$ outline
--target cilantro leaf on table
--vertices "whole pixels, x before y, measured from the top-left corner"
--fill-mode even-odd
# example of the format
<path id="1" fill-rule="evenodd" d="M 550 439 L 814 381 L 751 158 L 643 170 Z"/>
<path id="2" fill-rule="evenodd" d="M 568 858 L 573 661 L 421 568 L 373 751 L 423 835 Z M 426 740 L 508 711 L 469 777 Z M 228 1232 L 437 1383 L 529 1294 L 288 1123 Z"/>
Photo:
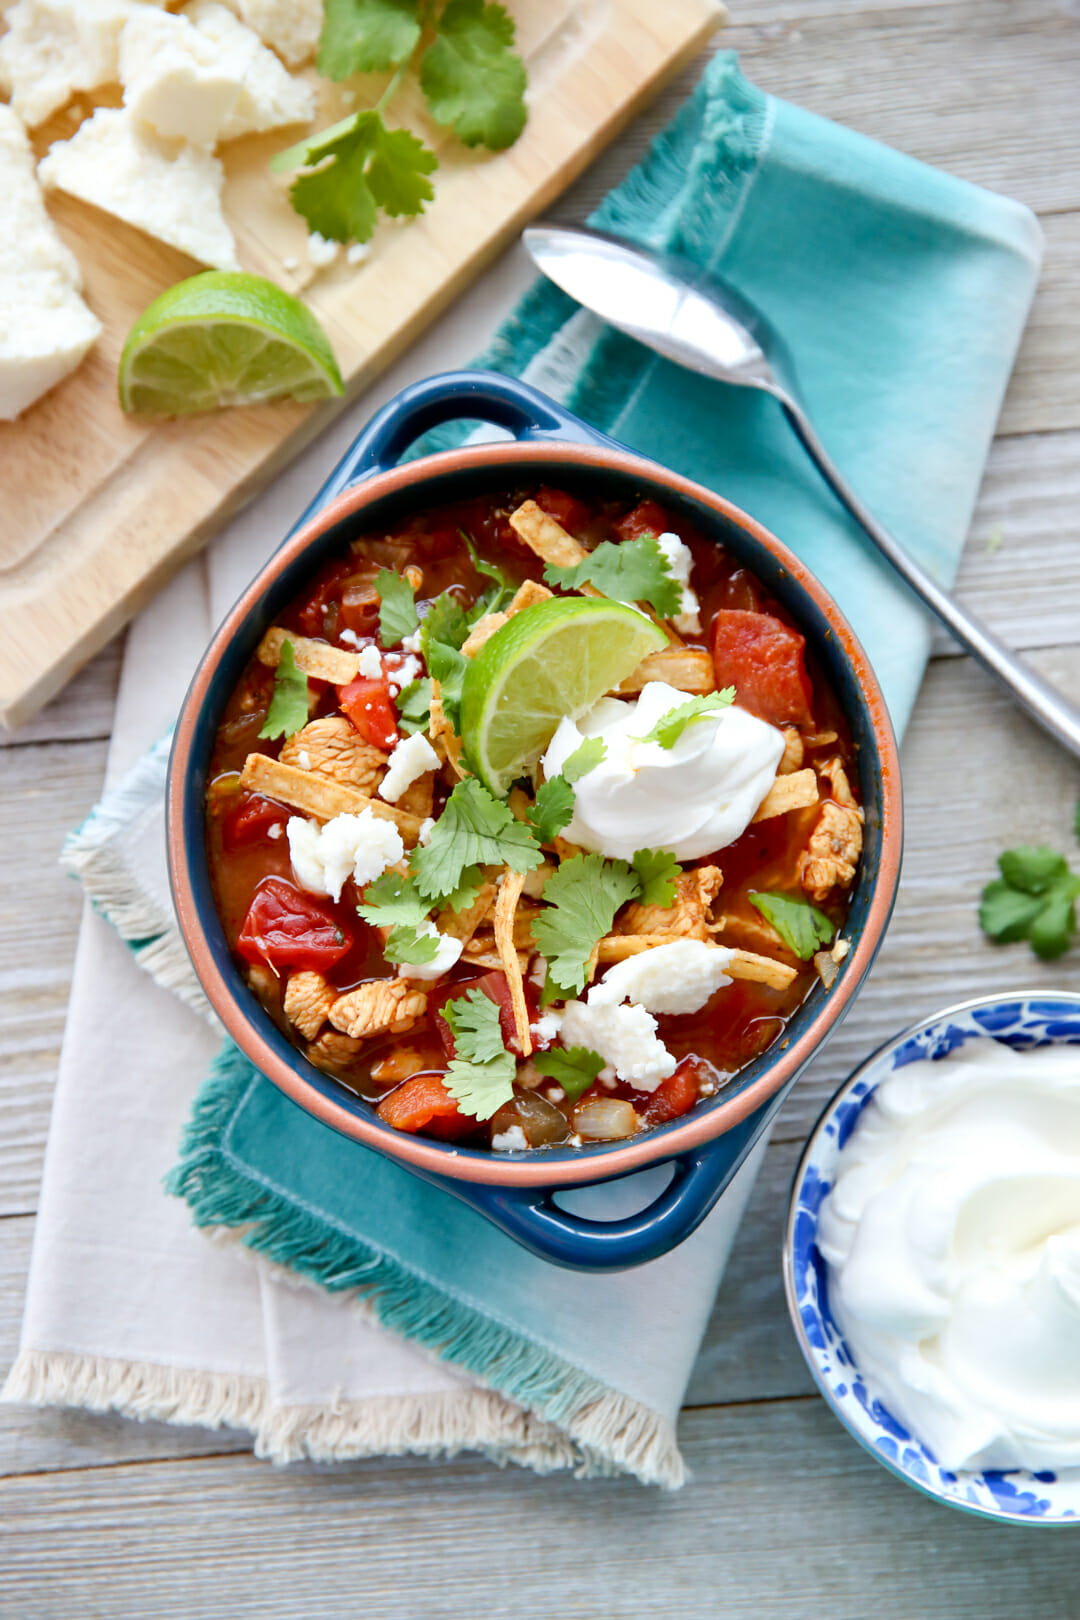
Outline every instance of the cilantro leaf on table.
<path id="1" fill-rule="evenodd" d="M 430 722 L 430 707 L 432 695 L 432 681 L 430 677 L 422 677 L 413 681 L 399 693 L 396 699 L 399 729 L 408 735 L 427 730 Z"/>
<path id="2" fill-rule="evenodd" d="M 520 57 L 512 50 L 516 25 L 502 5 L 478 0 L 450 0 L 436 23 L 436 36 L 420 61 L 420 84 L 435 122 L 451 126 L 466 146 L 486 145 L 491 150 L 501 151 L 518 139 L 527 118 L 524 98 L 526 72 Z"/>
<path id="3" fill-rule="evenodd" d="M 537 1072 L 550 1078 L 560 1085 L 571 1101 L 576 1101 L 595 1081 L 605 1065 L 605 1059 L 593 1050 L 583 1047 L 554 1048 L 545 1053 L 536 1054 L 532 1061 Z"/>
<path id="4" fill-rule="evenodd" d="M 418 0 L 323 0 L 323 22 L 316 61 L 318 72 L 331 80 L 342 80 L 355 73 L 380 71 L 395 67 L 408 60 L 420 38 L 421 26 L 418 16 Z"/>
<path id="5" fill-rule="evenodd" d="M 467 868 L 479 865 L 506 865 L 516 872 L 528 872 L 542 863 L 543 855 L 529 827 L 516 819 L 507 806 L 494 798 L 475 777 L 467 777 L 456 785 L 434 827 L 427 845 L 417 845 L 411 853 L 410 867 L 422 896 L 434 898 L 454 894 Z"/>
<path id="6" fill-rule="evenodd" d="M 639 895 L 639 881 L 626 862 L 610 860 L 591 852 L 563 862 L 547 880 L 544 889 L 545 908 L 533 919 L 532 930 L 536 946 L 548 963 L 548 982 L 564 994 L 579 993 L 585 986 L 588 960 L 597 942 L 610 932 L 614 917 L 623 904 Z"/>
<path id="7" fill-rule="evenodd" d="M 748 899 L 798 958 L 808 961 L 819 948 L 830 944 L 836 932 L 836 925 L 823 913 L 807 901 L 774 892 L 750 892 Z"/>
<path id="8" fill-rule="evenodd" d="M 479 989 L 472 989 L 463 996 L 445 1002 L 441 1010 L 454 1038 L 454 1054 L 444 1076 L 444 1083 L 462 1111 L 482 1120 L 489 1118 L 505 1103 L 512 1100 L 516 1061 L 504 1046 L 499 1007 Z"/>
<path id="9" fill-rule="evenodd" d="M 645 534 L 635 539 L 618 543 L 603 541 L 579 563 L 563 567 L 551 563 L 544 568 L 545 582 L 566 589 L 576 589 L 589 582 L 606 597 L 628 603 L 647 601 L 661 617 L 672 617 L 680 612 L 682 600 L 682 586 L 672 573 L 669 562 L 653 534 Z"/>
<path id="10" fill-rule="evenodd" d="M 631 865 L 639 881 L 640 889 L 639 899 L 643 905 L 667 907 L 674 905 L 676 896 L 676 880 L 683 870 L 671 852 L 657 849 L 641 849 L 634 854 Z"/>
<path id="11" fill-rule="evenodd" d="M 399 924 L 392 929 L 385 944 L 383 953 L 388 960 L 395 964 L 421 965 L 433 961 L 439 949 L 439 939 L 435 933 L 420 933 L 417 927 L 407 924 Z"/>
<path id="12" fill-rule="evenodd" d="M 1026 939 L 1037 956 L 1050 960 L 1064 953 L 1076 928 L 1075 901 L 1080 891 L 1080 877 L 1072 872 L 1065 857 L 1047 846 L 1021 846 L 1003 853 L 998 861 L 1001 878 L 988 884 L 983 891 L 979 911 L 979 923 L 988 937 L 998 944 Z"/>
<path id="13" fill-rule="evenodd" d="M 384 649 L 395 646 L 418 628 L 419 622 L 415 604 L 415 594 L 407 578 L 387 568 L 381 568 L 375 576 L 374 587 L 379 597 L 379 614 L 380 642 Z"/>
<path id="14" fill-rule="evenodd" d="M 436 156 L 410 131 L 387 129 L 378 110 L 360 112 L 278 156 L 271 166 L 278 169 L 301 165 L 311 171 L 297 178 L 289 192 L 294 207 L 307 221 L 309 229 L 332 241 L 365 243 L 373 234 L 379 207 L 392 216 L 416 216 L 435 193 L 427 177 L 437 166 Z"/>
<path id="15" fill-rule="evenodd" d="M 600 737 L 586 739 L 565 761 L 559 773 L 546 781 L 537 792 L 528 820 L 541 844 L 550 843 L 569 823 L 573 816 L 574 800 L 573 784 L 603 761 L 607 748 Z"/>
<path id="16" fill-rule="evenodd" d="M 389 927 L 403 925 L 415 927 L 427 919 L 432 904 L 421 898 L 414 880 L 397 872 L 388 871 L 365 887 L 358 912 L 366 921 L 377 927 Z"/>
<path id="17" fill-rule="evenodd" d="M 282 643 L 279 662 L 274 675 L 274 690 L 265 721 L 258 736 L 267 739 L 293 735 L 309 722 L 309 688 L 308 677 L 296 667 L 292 642 L 287 637 Z"/>
<path id="18" fill-rule="evenodd" d="M 693 697 L 683 704 L 667 712 L 649 732 L 637 740 L 657 743 L 663 748 L 670 751 L 690 723 L 705 714 L 716 713 L 733 704 L 736 693 L 735 687 L 728 687 L 723 690 Z"/>

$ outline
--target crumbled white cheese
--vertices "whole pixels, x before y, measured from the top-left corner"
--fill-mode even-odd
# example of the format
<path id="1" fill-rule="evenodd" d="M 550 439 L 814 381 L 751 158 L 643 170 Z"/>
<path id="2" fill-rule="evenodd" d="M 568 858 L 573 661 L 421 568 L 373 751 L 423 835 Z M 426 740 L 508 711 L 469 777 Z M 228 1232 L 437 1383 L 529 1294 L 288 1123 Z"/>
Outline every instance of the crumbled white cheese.
<path id="1" fill-rule="evenodd" d="M 676 939 L 632 956 L 608 968 L 602 979 L 588 992 L 589 1005 L 616 1004 L 627 999 L 653 1013 L 683 1015 L 699 1011 L 719 988 L 731 982 L 725 970 L 732 959 L 732 950 L 695 939 Z"/>
<path id="2" fill-rule="evenodd" d="M 346 261 L 351 266 L 356 266 L 365 262 L 370 255 L 371 249 L 371 242 L 351 243 L 346 250 Z"/>
<path id="3" fill-rule="evenodd" d="M 290 66 L 296 67 L 314 55 L 323 23 L 323 0 L 225 0 L 228 7 Z"/>
<path id="4" fill-rule="evenodd" d="M 631 1083 L 638 1089 L 651 1091 L 674 1072 L 678 1062 L 656 1035 L 656 1019 L 643 1007 L 572 1000 L 564 1006 L 561 1037 L 566 1046 L 584 1046 L 597 1052 L 615 1071 L 618 1078 Z"/>
<path id="5" fill-rule="evenodd" d="M 299 269 L 299 260 L 291 255 L 282 259 L 282 267 L 286 272 L 293 273 Z M 350 631 L 349 635 L 355 634 Z M 345 633 L 342 632 L 343 638 Z"/>
<path id="6" fill-rule="evenodd" d="M 416 630 L 402 639 L 401 646 L 405 652 L 414 655 L 419 655 L 421 651 L 421 628 L 419 625 Z"/>
<path id="7" fill-rule="evenodd" d="M 421 846 L 426 846 L 430 841 L 436 824 L 434 817 L 429 817 L 422 821 L 418 834 L 418 841 Z"/>
<path id="8" fill-rule="evenodd" d="M 394 677 L 400 684 L 403 689 L 419 677 L 422 668 L 419 658 L 408 655 L 397 659 L 394 671 Z"/>
<path id="9" fill-rule="evenodd" d="M 493 1135 L 491 1144 L 494 1151 L 506 1152 L 527 1150 L 529 1145 L 521 1125 L 513 1124 L 504 1131 Z"/>
<path id="10" fill-rule="evenodd" d="M 678 535 L 667 531 L 657 537 L 657 543 L 668 562 L 671 574 L 682 585 L 682 598 L 679 612 L 672 621 L 676 629 L 687 634 L 701 634 L 700 604 L 697 596 L 690 584 L 690 576 L 693 563 L 692 553 Z"/>
<path id="11" fill-rule="evenodd" d="M 432 921 L 427 921 L 417 926 L 416 932 L 418 936 L 436 937 L 438 943 L 436 955 L 428 962 L 420 964 L 402 963 L 398 965 L 399 976 L 419 980 L 434 980 L 445 974 L 460 958 L 463 948 L 462 941 L 452 936 L 440 934 Z"/>
<path id="12" fill-rule="evenodd" d="M 219 0 L 192 0 L 183 13 L 217 54 L 221 64 L 238 82 L 239 88 L 233 111 L 219 133 L 222 141 L 314 119 L 315 95 L 307 81 L 291 75 L 253 29 L 237 19 Z"/>
<path id="13" fill-rule="evenodd" d="M 9 93 L 12 108 L 28 126 L 35 127 L 64 105 L 76 90 L 92 91 L 118 80 L 118 50 L 121 31 L 128 20 L 149 7 L 130 0 L 20 0 L 6 12 L 8 30 L 0 40 L 0 88 Z M 166 0 L 151 0 L 151 6 L 163 5 Z"/>
<path id="14" fill-rule="evenodd" d="M 539 1016 L 535 1023 L 530 1024 L 530 1032 L 537 1043 L 546 1047 L 551 1045 L 558 1037 L 562 1023 L 561 1014 L 554 1011 L 547 1011 Z"/>
<path id="15" fill-rule="evenodd" d="M 306 750 L 298 750 L 297 755 L 297 762 L 300 768 L 307 771 L 313 770 L 310 756 Z"/>
<path id="16" fill-rule="evenodd" d="M 294 875 L 302 888 L 317 894 L 329 894 L 337 901 L 347 878 L 351 876 L 361 888 L 404 858 L 404 846 L 399 832 L 392 822 L 377 816 L 368 808 L 357 814 L 340 814 L 322 826 L 300 817 L 291 817 L 286 826 Z"/>
<path id="17" fill-rule="evenodd" d="M 391 755 L 386 773 L 378 788 L 379 795 L 389 803 L 396 803 L 413 782 L 428 772 L 437 769 L 440 763 L 438 756 L 423 732 L 417 732 L 397 743 Z"/>
<path id="18" fill-rule="evenodd" d="M 317 268 L 324 268 L 333 263 L 337 256 L 340 248 L 340 242 L 325 238 L 317 232 L 311 232 L 307 240 L 307 256 L 311 264 Z"/>
<path id="19" fill-rule="evenodd" d="M 268 835 L 271 839 L 276 840 L 280 839 L 283 835 L 285 829 L 281 822 L 275 822 L 268 827 Z"/>
<path id="20" fill-rule="evenodd" d="M 74 369 L 100 334 L 101 325 L 79 296 L 81 277 L 79 266 L 51 225 L 35 175 L 33 152 L 19 118 L 6 105 L 0 104 L 0 419 L 11 420 Z"/>
<path id="21" fill-rule="evenodd" d="M 243 83 L 244 71 L 224 58 L 186 17 L 141 7 L 122 29 L 119 46 L 119 78 L 124 87 L 124 103 L 136 118 L 151 126 L 161 137 L 184 140 L 212 149 L 233 112 Z M 226 12 L 227 21 L 241 29 L 235 18 Z M 282 66 L 271 56 L 278 71 Z"/>
<path id="22" fill-rule="evenodd" d="M 374 645 L 369 643 L 360 650 L 358 662 L 358 674 L 366 678 L 377 679 L 383 674 L 383 663 L 378 650 Z"/>
<path id="23" fill-rule="evenodd" d="M 72 194 L 215 268 L 238 270 L 235 245 L 221 208 L 223 167 L 209 152 L 186 143 L 163 142 L 126 109 L 99 108 L 68 142 L 55 142 L 37 169 L 42 183 Z"/>
<path id="24" fill-rule="evenodd" d="M 546 1094 L 549 1100 L 557 1103 L 565 1100 L 566 1093 L 562 1087 L 553 1084 L 546 1088 Z"/>

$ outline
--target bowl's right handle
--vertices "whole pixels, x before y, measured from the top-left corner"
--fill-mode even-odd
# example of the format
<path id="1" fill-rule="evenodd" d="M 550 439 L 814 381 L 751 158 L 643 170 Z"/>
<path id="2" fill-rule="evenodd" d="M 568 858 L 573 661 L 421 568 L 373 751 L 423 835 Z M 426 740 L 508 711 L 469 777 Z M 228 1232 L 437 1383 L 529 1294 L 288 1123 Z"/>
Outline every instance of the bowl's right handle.
<path id="1" fill-rule="evenodd" d="M 337 496 L 354 485 L 397 464 L 407 449 L 419 438 L 436 427 L 453 420 L 477 420 L 503 428 L 516 439 L 612 446 L 616 443 L 565 410 L 549 397 L 519 380 L 493 372 L 465 370 L 440 374 L 406 387 L 378 411 L 351 446 L 295 526 L 297 530 Z"/>

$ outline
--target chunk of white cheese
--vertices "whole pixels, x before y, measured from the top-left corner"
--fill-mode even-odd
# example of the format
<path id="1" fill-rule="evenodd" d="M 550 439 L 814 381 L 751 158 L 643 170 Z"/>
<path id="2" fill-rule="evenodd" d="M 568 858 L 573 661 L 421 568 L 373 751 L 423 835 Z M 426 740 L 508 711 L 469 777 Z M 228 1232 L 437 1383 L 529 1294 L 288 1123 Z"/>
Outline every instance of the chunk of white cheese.
<path id="1" fill-rule="evenodd" d="M 191 0 L 180 16 L 192 23 L 204 42 L 215 52 L 220 66 L 236 79 L 239 90 L 230 116 L 221 129 L 219 138 L 226 141 L 248 134 L 313 120 L 315 113 L 314 89 L 303 79 L 291 75 L 253 29 L 237 19 L 219 0 Z"/>
<path id="2" fill-rule="evenodd" d="M 323 22 L 323 0 L 226 0 L 228 7 L 289 65 L 295 67 L 308 60 L 315 52 Z"/>
<path id="3" fill-rule="evenodd" d="M 307 239 L 307 256 L 310 263 L 316 268 L 326 268 L 337 258 L 341 244 L 334 240 L 325 238 L 317 232 L 311 232 Z"/>
<path id="4" fill-rule="evenodd" d="M 286 826 L 294 876 L 302 888 L 317 894 L 328 894 L 338 901 L 345 881 L 351 876 L 361 888 L 404 858 L 404 846 L 399 832 L 392 822 L 377 816 L 368 808 L 357 814 L 340 814 L 322 826 L 300 817 L 291 817 Z"/>
<path id="5" fill-rule="evenodd" d="M 690 576 L 693 563 L 692 553 L 679 536 L 671 532 L 665 532 L 657 537 L 657 543 L 668 562 L 671 573 L 683 588 L 679 613 L 672 620 L 677 630 L 687 634 L 701 634 L 700 604 L 697 596 L 690 584 Z"/>
<path id="6" fill-rule="evenodd" d="M 396 804 L 407 789 L 418 778 L 439 767 L 440 759 L 423 732 L 417 732 L 397 743 L 390 757 L 386 773 L 378 788 L 379 795 L 388 802 Z"/>
<path id="7" fill-rule="evenodd" d="M 588 1001 L 571 1001 L 563 1008 L 561 1038 L 565 1046 L 583 1046 L 598 1052 L 620 1080 L 624 1080 L 640 1090 L 652 1091 L 675 1071 L 677 1061 L 656 1034 L 656 1020 L 644 1007 L 633 1005 L 617 1005 L 593 1001 L 591 995 Z"/>
<path id="8" fill-rule="evenodd" d="M 360 650 L 358 660 L 358 674 L 367 679 L 379 679 L 383 672 L 382 658 L 377 647 L 369 643 Z"/>
<path id="9" fill-rule="evenodd" d="M 165 0 L 72 0 L 20 0 L 6 12 L 8 30 L 0 40 L 0 87 L 9 94 L 14 111 L 32 128 L 66 104 L 75 91 L 92 91 L 118 80 L 118 49 L 121 32 L 127 21 L 148 6 L 164 5 Z"/>
<path id="10" fill-rule="evenodd" d="M 0 419 L 11 420 L 76 368 L 101 332 L 101 324 L 80 298 L 81 276 L 77 262 L 59 238 L 47 214 L 35 174 L 33 153 L 20 120 L 10 108 L 0 103 Z"/>
<path id="11" fill-rule="evenodd" d="M 438 942 L 435 956 L 428 962 L 418 964 L 404 963 L 396 964 L 400 977 L 426 981 L 437 979 L 447 972 L 460 958 L 463 948 L 462 941 L 451 936 L 440 934 L 432 921 L 427 921 L 417 926 L 416 932 L 419 937 L 434 937 Z"/>
<path id="12" fill-rule="evenodd" d="M 232 115 L 243 83 L 243 62 L 236 68 L 184 17 L 148 9 L 132 17 L 122 31 L 119 49 L 119 75 L 124 88 L 124 103 L 133 115 L 165 138 L 183 140 L 212 149 Z M 231 24 L 248 33 L 229 12 L 223 13 Z"/>
<path id="13" fill-rule="evenodd" d="M 637 954 L 611 966 L 588 994 L 589 1005 L 615 1004 L 627 1000 L 656 1014 L 684 1015 L 696 1012 L 705 1006 L 717 989 L 732 982 L 725 971 L 734 954 L 729 949 L 693 939 L 677 939 Z"/>
<path id="14" fill-rule="evenodd" d="M 164 141 L 126 109 L 99 108 L 69 141 L 54 143 L 37 170 L 43 184 L 63 190 L 117 217 L 216 269 L 238 269 L 235 244 L 221 209 L 223 169 L 210 153 L 189 143 Z"/>
<path id="15" fill-rule="evenodd" d="M 492 1137 L 492 1148 L 498 1152 L 523 1151 L 528 1149 L 529 1144 L 521 1126 L 514 1123 L 501 1133 L 495 1133 Z"/>

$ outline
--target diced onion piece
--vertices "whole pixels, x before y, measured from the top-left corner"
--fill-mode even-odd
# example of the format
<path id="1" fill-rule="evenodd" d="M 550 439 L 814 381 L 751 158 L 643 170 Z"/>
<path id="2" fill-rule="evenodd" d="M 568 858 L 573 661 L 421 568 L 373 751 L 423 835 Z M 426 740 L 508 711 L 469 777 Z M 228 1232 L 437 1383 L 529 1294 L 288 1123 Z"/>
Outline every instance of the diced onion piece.
<path id="1" fill-rule="evenodd" d="M 569 1133 L 569 1126 L 565 1115 L 544 1097 L 535 1093 L 516 1096 L 497 1110 L 491 1121 L 492 1136 L 506 1132 L 515 1125 L 521 1128 L 530 1147 L 535 1148 L 555 1145 L 566 1140 Z"/>
<path id="2" fill-rule="evenodd" d="M 615 1098 L 595 1098 L 581 1103 L 575 1108 L 573 1118 L 574 1128 L 582 1138 L 599 1141 L 621 1139 L 633 1136 L 639 1130 L 639 1118 L 632 1105 L 627 1101 Z"/>
<path id="3" fill-rule="evenodd" d="M 820 951 L 814 955 L 813 963 L 826 990 L 830 989 L 838 976 L 839 968 L 838 963 L 830 951 Z"/>

